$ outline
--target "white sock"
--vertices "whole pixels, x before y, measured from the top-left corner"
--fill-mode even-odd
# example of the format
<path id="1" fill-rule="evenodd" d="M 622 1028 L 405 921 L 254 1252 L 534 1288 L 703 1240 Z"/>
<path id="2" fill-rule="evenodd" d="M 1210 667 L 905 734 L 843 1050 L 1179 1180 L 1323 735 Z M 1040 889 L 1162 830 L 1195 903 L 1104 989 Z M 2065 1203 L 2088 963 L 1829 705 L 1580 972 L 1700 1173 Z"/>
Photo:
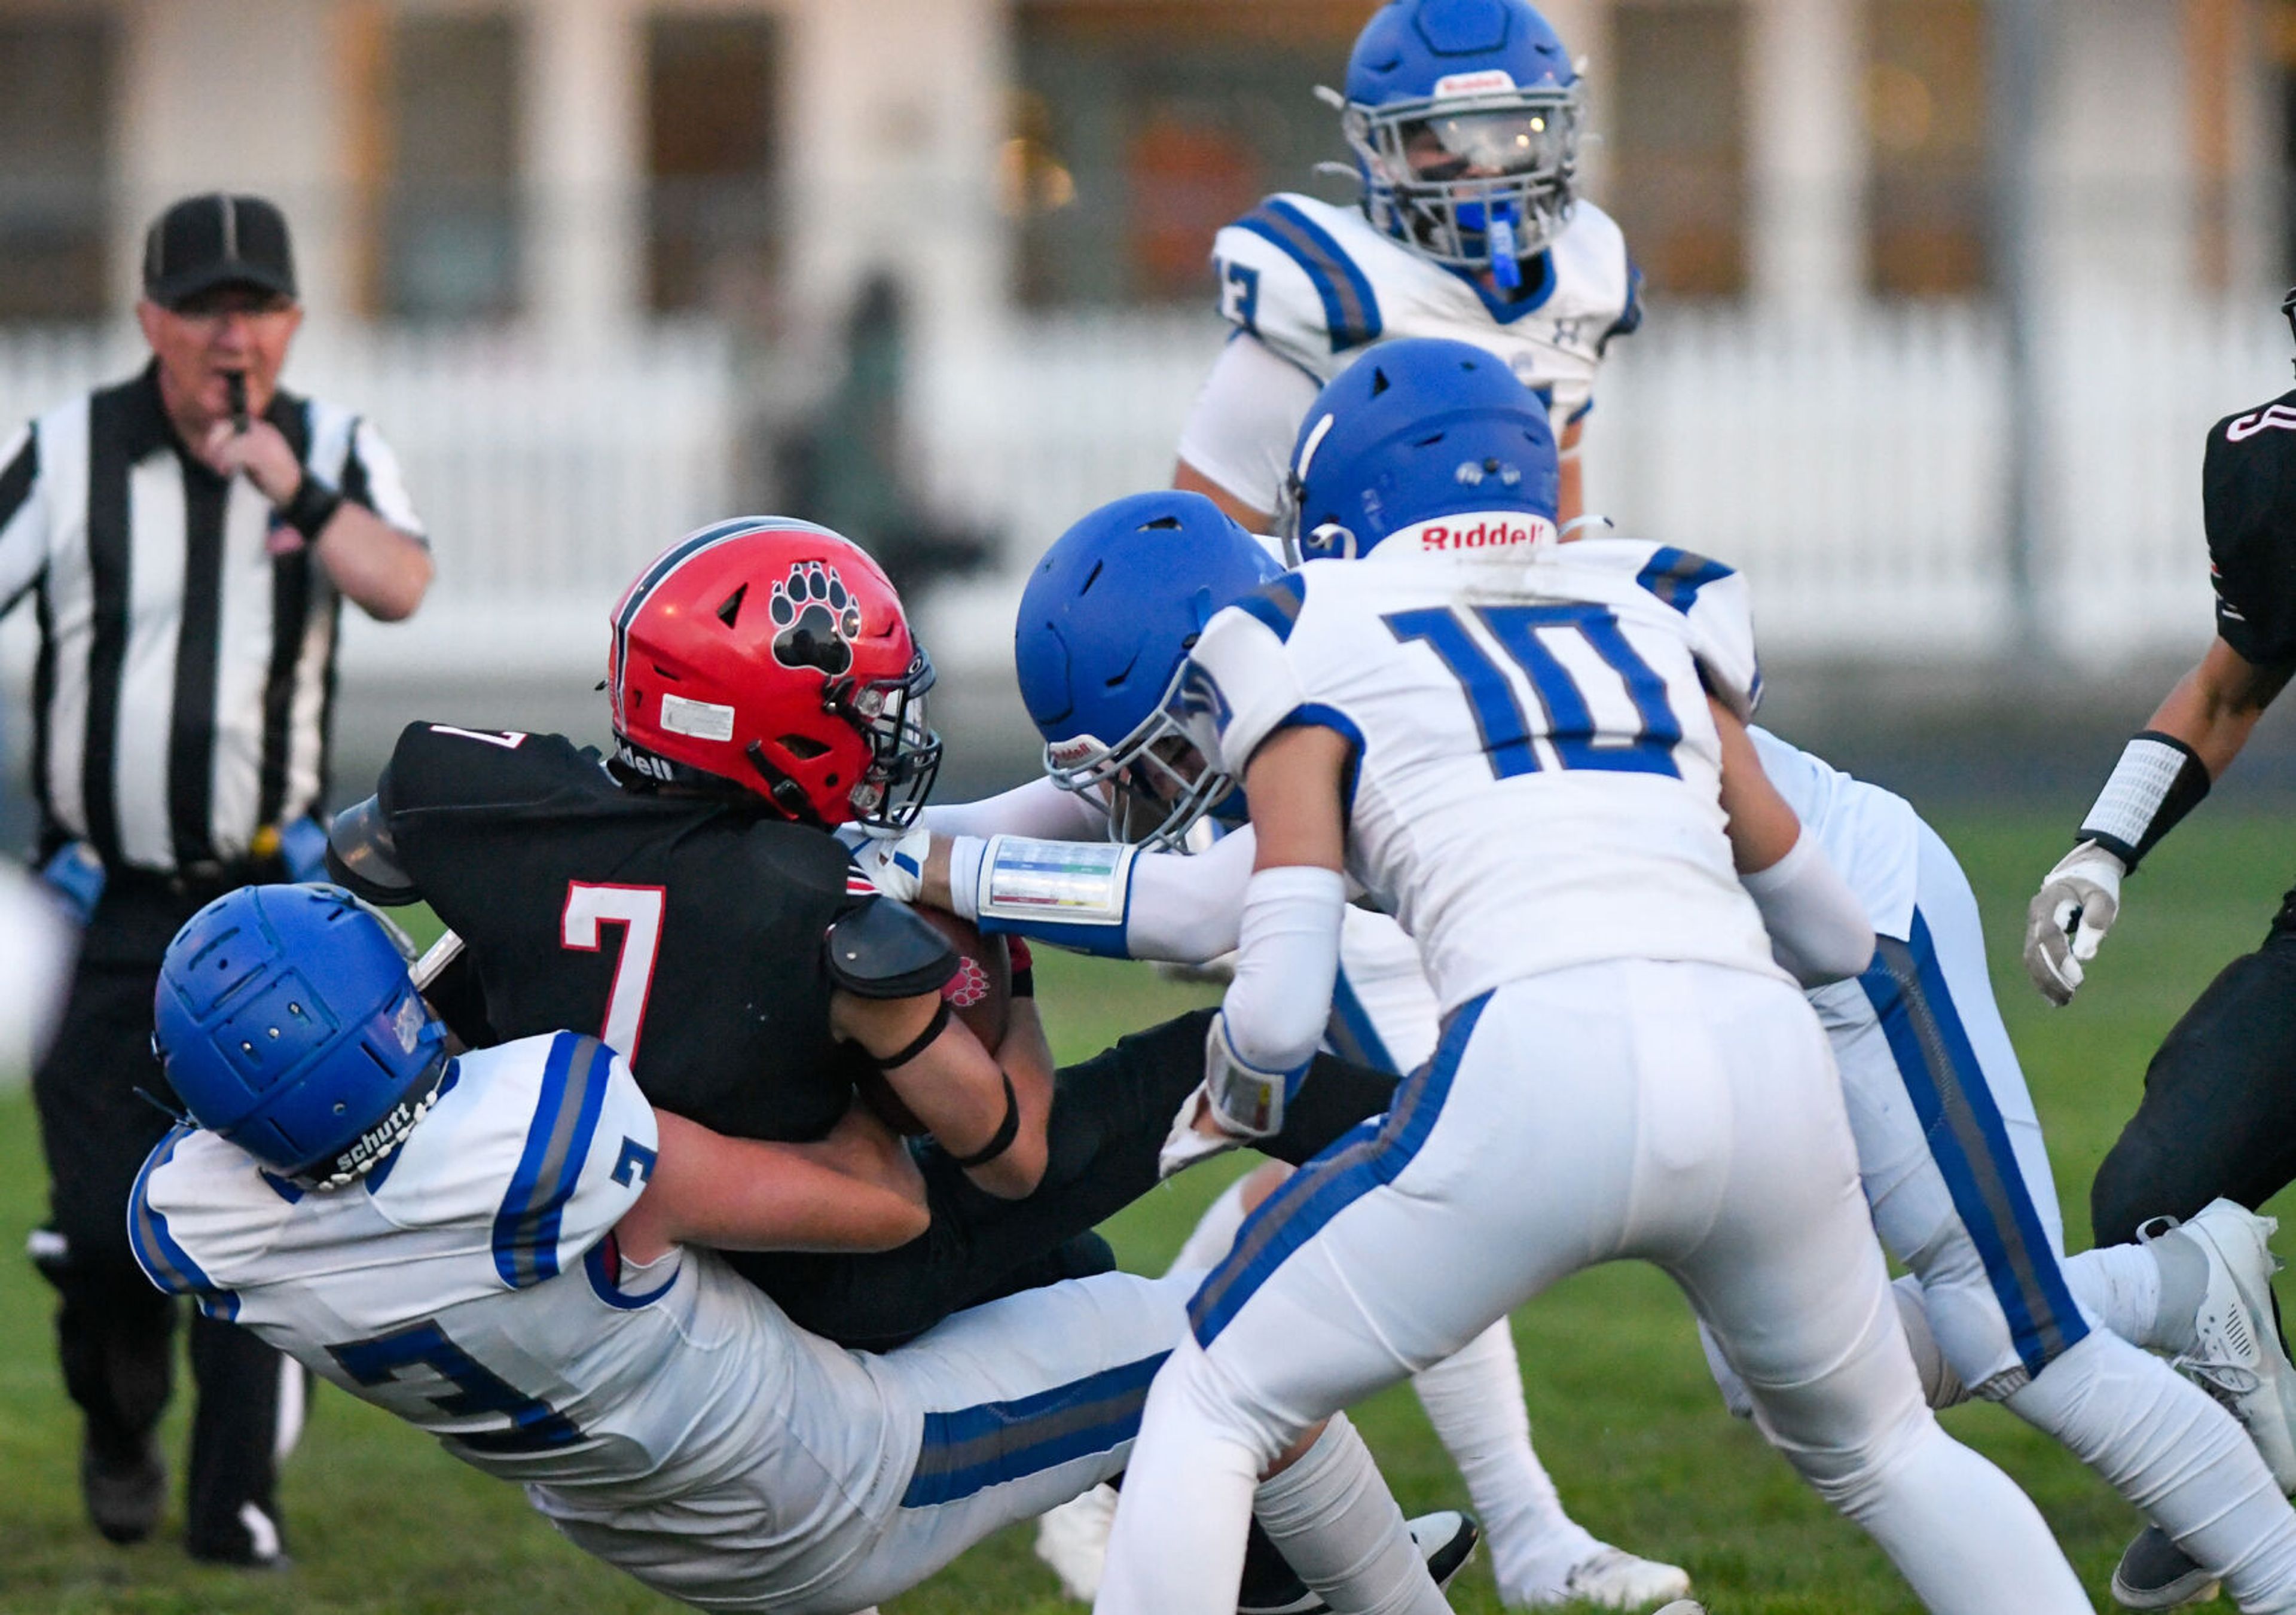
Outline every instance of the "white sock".
<path id="1" fill-rule="evenodd" d="M 1519 1365 L 1507 1321 L 1502 1317 L 1457 1352 L 1414 1376 L 1413 1383 L 1436 1433 L 1465 1480 L 1488 1541 L 1503 1601 L 1523 1603 L 1533 1592 L 1560 1592 L 1571 1569 L 1598 1551 L 1600 1542 L 1569 1517 L 1532 1447 Z"/>
<path id="2" fill-rule="evenodd" d="M 1307 1454 L 1259 1487 L 1252 1510 L 1292 1570 L 1340 1615 L 1444 1615 L 1447 1609 L 1407 1530 L 1404 1517 L 1367 1450 L 1343 1414 L 1335 1414 Z"/>
<path id="3" fill-rule="evenodd" d="M 1247 1215 L 1242 1205 L 1243 1193 L 1251 1175 L 1248 1173 L 1233 1184 L 1208 1208 L 1167 1271 L 1210 1270 L 1226 1258 Z"/>
<path id="4" fill-rule="evenodd" d="M 2040 1375 L 2005 1400 L 2007 1408 L 2058 1439 L 2170 1536 L 2197 1562 L 2219 1577 L 2243 1611 L 2296 1611 L 2296 1518 L 2248 1437 L 2226 1410 L 2161 1361 L 2112 1334 L 2095 1331 L 2049 1365 Z"/>
<path id="5" fill-rule="evenodd" d="M 2084 1310 L 2124 1340 L 2149 1349 L 2158 1349 L 2153 1339 L 2161 1296 L 2161 1268 L 2151 1245 L 2128 1243 L 2094 1249 L 2065 1258 L 2061 1265 L 2070 1288 Z"/>

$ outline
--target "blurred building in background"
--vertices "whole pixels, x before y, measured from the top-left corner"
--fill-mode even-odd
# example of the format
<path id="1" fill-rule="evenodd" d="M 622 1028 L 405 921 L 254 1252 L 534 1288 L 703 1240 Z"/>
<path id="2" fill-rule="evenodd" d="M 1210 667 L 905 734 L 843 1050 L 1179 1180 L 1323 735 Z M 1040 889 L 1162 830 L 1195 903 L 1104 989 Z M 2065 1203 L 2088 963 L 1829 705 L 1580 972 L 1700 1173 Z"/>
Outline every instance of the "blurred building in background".
<path id="1" fill-rule="evenodd" d="M 292 381 L 374 402 L 438 534 L 440 585 L 412 634 L 439 668 L 587 667 L 603 644 L 603 610 L 634 564 L 688 524 L 788 495 L 996 549 L 995 576 L 938 591 L 927 624 L 945 665 L 1000 663 L 1018 572 L 1069 520 L 1099 499 L 1166 479 L 1177 424 L 1219 340 L 1204 258 L 1214 230 L 1271 189 L 1346 190 L 1312 169 L 1344 152 L 1314 85 L 1337 82 L 1365 0 L 0 0 L 0 414 L 18 418 L 134 355 L 125 325 L 143 223 L 172 195 L 226 186 L 268 193 L 294 217 L 313 318 Z M 2276 291 L 2296 275 L 2296 3 L 2284 0 L 2041 0 L 2047 70 L 2029 86 L 1997 82 L 1988 0 L 1553 0 L 1549 13 L 1587 67 L 1593 115 L 1583 188 L 1620 217 L 1649 281 L 1649 323 L 1616 350 L 1588 435 L 1592 499 L 1628 526 L 1745 565 L 1775 651 L 1956 658 L 2000 649 L 2017 618 L 2005 553 L 2010 399 L 1989 186 L 2001 91 L 2031 98 L 2040 120 L 2035 578 L 2041 627 L 2077 656 L 2198 644 L 2209 631 L 2196 499 L 2201 430 L 2288 381 Z"/>

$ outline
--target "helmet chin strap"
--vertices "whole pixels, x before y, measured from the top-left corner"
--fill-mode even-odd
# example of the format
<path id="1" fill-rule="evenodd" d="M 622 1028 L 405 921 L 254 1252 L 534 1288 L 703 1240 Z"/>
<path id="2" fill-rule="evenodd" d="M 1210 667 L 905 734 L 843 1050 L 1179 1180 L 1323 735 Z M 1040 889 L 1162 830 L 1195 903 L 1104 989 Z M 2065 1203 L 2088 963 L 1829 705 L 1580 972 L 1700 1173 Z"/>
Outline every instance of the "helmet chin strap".
<path id="1" fill-rule="evenodd" d="M 744 753 L 755 771 L 767 784 L 768 799 L 791 821 L 814 828 L 826 830 L 831 827 L 815 808 L 800 783 L 772 762 L 759 741 L 752 741 Z"/>

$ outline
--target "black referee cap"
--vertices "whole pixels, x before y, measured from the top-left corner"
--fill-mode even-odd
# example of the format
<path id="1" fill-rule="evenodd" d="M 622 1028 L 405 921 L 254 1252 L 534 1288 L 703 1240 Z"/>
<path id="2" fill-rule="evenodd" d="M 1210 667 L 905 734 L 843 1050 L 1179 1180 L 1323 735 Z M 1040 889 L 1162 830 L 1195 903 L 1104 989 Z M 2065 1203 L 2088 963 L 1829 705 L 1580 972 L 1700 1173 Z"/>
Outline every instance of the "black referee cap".
<path id="1" fill-rule="evenodd" d="M 147 233 L 143 275 L 144 294 L 153 302 L 168 308 L 219 286 L 242 284 L 291 299 L 297 295 L 291 245 L 285 218 L 275 204 L 257 196 L 210 193 L 180 200 L 169 206 Z"/>

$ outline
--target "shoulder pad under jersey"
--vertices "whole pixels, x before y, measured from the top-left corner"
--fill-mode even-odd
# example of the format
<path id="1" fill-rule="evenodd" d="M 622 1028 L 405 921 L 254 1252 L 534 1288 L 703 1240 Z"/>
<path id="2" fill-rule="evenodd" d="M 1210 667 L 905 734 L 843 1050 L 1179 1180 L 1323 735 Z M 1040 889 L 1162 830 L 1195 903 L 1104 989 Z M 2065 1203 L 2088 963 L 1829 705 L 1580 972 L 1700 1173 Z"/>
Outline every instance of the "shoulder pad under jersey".
<path id="1" fill-rule="evenodd" d="M 945 936 L 904 904 L 879 897 L 845 913 L 824 932 L 824 952 L 828 973 L 836 987 L 866 999 L 898 999 L 937 991 L 955 975 L 960 961 L 956 951 Z"/>
<path id="2" fill-rule="evenodd" d="M 329 829 L 325 858 L 330 877 L 369 903 L 388 906 L 407 905 L 420 900 L 421 893 L 398 863 L 396 846 L 376 798 L 370 796 L 337 815 Z"/>
<path id="3" fill-rule="evenodd" d="M 1380 301 L 1372 280 L 1331 227 L 1330 208 L 1304 196 L 1273 195 L 1218 234 L 1214 246 L 1222 316 L 1260 339 L 1273 350 L 1323 377 L 1333 373 L 1333 357 L 1375 341 L 1385 332 Z"/>
<path id="4" fill-rule="evenodd" d="M 1762 682 L 1754 641 L 1750 594 L 1742 576 L 1728 566 L 1673 545 L 1653 546 L 1635 576 L 1636 584 L 1685 617 L 1692 629 L 1691 644 L 1710 693 L 1742 719 L 1751 717 L 1761 698 Z"/>

